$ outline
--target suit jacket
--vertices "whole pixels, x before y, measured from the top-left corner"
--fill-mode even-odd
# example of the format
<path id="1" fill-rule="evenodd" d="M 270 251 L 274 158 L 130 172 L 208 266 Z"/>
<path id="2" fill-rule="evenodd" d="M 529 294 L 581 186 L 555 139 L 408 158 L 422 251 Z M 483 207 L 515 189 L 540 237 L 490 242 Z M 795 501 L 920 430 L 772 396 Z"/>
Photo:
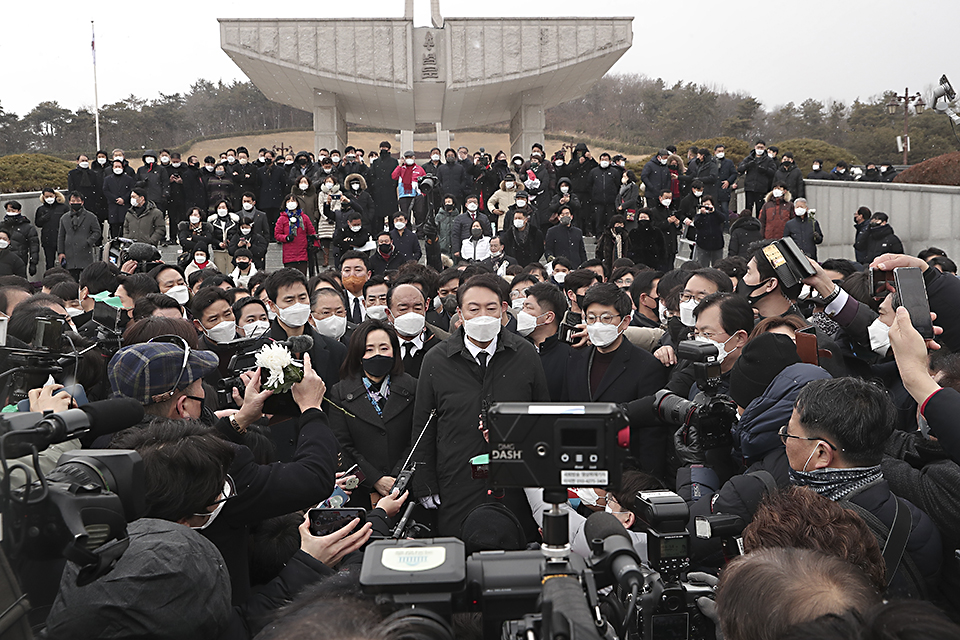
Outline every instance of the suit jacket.
<path id="1" fill-rule="evenodd" d="M 419 378 L 423 360 L 427 352 L 442 342 L 449 334 L 436 327 L 431 326 L 428 322 L 425 328 L 423 348 L 419 350 L 411 356 L 403 358 L 404 372 L 409 374 L 415 378 Z M 401 354 L 403 351 L 403 340 L 401 340 Z"/>
<path id="2" fill-rule="evenodd" d="M 377 481 L 384 476 L 397 476 L 410 447 L 414 404 L 417 381 L 412 375 L 406 373 L 390 378 L 390 392 L 383 410 L 383 416 L 379 415 L 368 397 L 362 378 L 345 379 L 334 385 L 329 394 L 331 400 L 355 417 L 349 416 L 335 408 L 328 408 L 327 413 L 334 433 L 339 443 L 342 456 L 340 467 L 346 469 L 358 463 L 365 476 L 362 486 L 372 492 Z"/>
<path id="3" fill-rule="evenodd" d="M 346 355 L 346 347 L 339 342 L 320 334 L 308 324 L 304 326 L 304 334 L 313 337 L 313 347 L 309 351 L 312 367 L 323 380 L 328 390 L 339 381 L 339 370 Z M 269 338 L 278 341 L 285 341 L 287 337 L 286 333 L 276 320 L 273 320 L 268 334 Z"/>
<path id="4" fill-rule="evenodd" d="M 592 347 L 576 350 L 571 357 L 567 370 L 565 401 L 576 402 L 606 402 L 623 403 L 654 394 L 667 383 L 667 371 L 652 354 L 637 347 L 624 338 L 599 384 L 596 393 L 592 393 L 590 387 L 590 370 L 596 349 Z"/>

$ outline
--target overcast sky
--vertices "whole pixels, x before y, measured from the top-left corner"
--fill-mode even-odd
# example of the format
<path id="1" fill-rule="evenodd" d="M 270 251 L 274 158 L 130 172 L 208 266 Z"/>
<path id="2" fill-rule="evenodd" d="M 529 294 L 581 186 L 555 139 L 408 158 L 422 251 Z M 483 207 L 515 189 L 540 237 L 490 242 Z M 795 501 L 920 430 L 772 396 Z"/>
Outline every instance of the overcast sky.
<path id="1" fill-rule="evenodd" d="M 553 17 L 584 16 L 588 7 L 602 16 L 635 16 L 633 46 L 613 68 L 612 72 L 644 74 L 670 83 L 681 80 L 755 95 L 767 109 L 790 101 L 869 98 L 888 90 L 930 91 L 944 72 L 960 86 L 960 59 L 953 44 L 960 10 L 957 0 L 808 2 L 690 0 L 673 2 L 542 0 L 527 3 L 504 0 L 475 2 L 441 1 L 441 12 L 449 17 L 549 15 Z M 246 78 L 220 48 L 218 18 L 402 17 L 404 0 L 366 0 L 362 2 L 270 2 L 262 0 L 230 0 L 226 2 L 78 2 L 70 0 L 11 1 L 4 8 L 4 34 L 0 41 L 3 64 L 0 107 L 23 116 L 40 101 L 55 100 L 68 109 L 94 105 L 89 21 L 95 20 L 100 105 L 114 102 L 132 94 L 151 100 L 161 93 L 185 92 L 197 78 L 229 81 Z M 418 25 L 428 21 L 430 0 L 417 0 Z M 942 23 L 948 30 L 934 33 Z"/>

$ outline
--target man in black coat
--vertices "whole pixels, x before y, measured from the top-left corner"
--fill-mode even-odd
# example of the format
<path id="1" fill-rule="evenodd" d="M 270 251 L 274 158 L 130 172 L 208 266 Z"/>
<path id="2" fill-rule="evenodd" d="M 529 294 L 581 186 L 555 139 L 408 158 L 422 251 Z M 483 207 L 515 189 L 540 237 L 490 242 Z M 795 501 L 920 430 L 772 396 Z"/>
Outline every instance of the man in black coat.
<path id="1" fill-rule="evenodd" d="M 895 234 L 893 228 L 889 225 L 887 213 L 879 212 L 874 212 L 870 218 L 867 230 L 856 239 L 855 249 L 864 255 L 864 264 L 868 264 L 881 255 L 887 253 L 899 254 L 905 252 L 902 243 Z"/>
<path id="2" fill-rule="evenodd" d="M 35 227 L 22 213 L 22 205 L 17 201 L 12 200 L 5 203 L 5 217 L 0 224 L 0 230 L 6 231 L 10 241 L 9 250 L 17 254 L 25 265 L 29 265 L 29 272 L 31 276 L 36 275 L 39 258 L 39 236 Z"/>
<path id="3" fill-rule="evenodd" d="M 277 221 L 283 198 L 288 193 L 287 184 L 287 177 L 288 173 L 282 166 L 278 166 L 271 151 L 267 151 L 264 155 L 265 165 L 258 170 L 260 189 L 257 200 L 261 209 L 266 213 L 269 226 L 269 232 L 266 237 L 273 238 L 273 230 Z"/>
<path id="4" fill-rule="evenodd" d="M 603 402 L 624 403 L 655 394 L 667 381 L 667 371 L 652 354 L 635 346 L 621 335 L 631 322 L 632 304 L 628 294 L 612 283 L 602 283 L 590 287 L 584 296 L 582 307 L 591 345 L 574 353 L 567 369 L 564 402 Z M 647 472 L 655 471 L 657 461 L 641 458 L 641 464 Z"/>
<path id="5" fill-rule="evenodd" d="M 462 521 L 476 506 L 495 499 L 488 493 L 486 481 L 472 478 L 469 459 L 490 451 L 483 432 L 485 410 L 496 402 L 548 402 L 550 398 L 543 369 L 534 349 L 527 341 L 501 327 L 507 309 L 497 278 L 482 273 L 461 284 L 458 291 L 459 311 L 464 323 L 448 339 L 430 351 L 424 358 L 417 389 L 414 423 L 417 435 L 421 425 L 427 425 L 431 412 L 436 411 L 411 459 L 419 463 L 413 479 L 415 496 L 426 506 L 439 507 L 439 524 L 436 536 L 460 535 Z M 507 491 L 504 502 L 514 508 L 521 522 L 533 523 L 522 492 L 514 502 L 513 492 Z"/>
<path id="6" fill-rule="evenodd" d="M 398 165 L 398 160 L 391 155 L 391 144 L 387 141 L 381 141 L 380 146 L 380 154 L 378 158 L 371 166 L 369 172 L 370 177 L 369 189 L 374 201 L 376 214 L 381 219 L 388 218 L 398 210 L 397 181 L 392 178 L 392 172 Z"/>
<path id="7" fill-rule="evenodd" d="M 581 142 L 576 145 L 569 164 L 565 166 L 565 176 L 570 179 L 573 191 L 580 202 L 581 208 L 576 219 L 579 228 L 590 236 L 593 223 L 593 206 L 591 188 L 589 176 L 591 171 L 599 165 L 593 158 L 586 144 Z M 596 230 L 597 235 L 603 231 L 603 227 Z M 616 188 L 619 190 L 619 183 Z"/>
<path id="8" fill-rule="evenodd" d="M 398 284 L 387 292 L 387 318 L 394 326 L 400 340 L 400 356 L 403 362 L 405 372 L 419 379 L 423 359 L 427 353 L 450 335 L 433 326 L 426 323 L 426 302 L 421 289 L 412 284 Z"/>
<path id="9" fill-rule="evenodd" d="M 600 156 L 599 164 L 588 173 L 588 182 L 593 210 L 593 229 L 598 236 L 607 228 L 610 217 L 616 213 L 615 206 L 621 185 L 621 172 L 611 162 L 610 153 L 603 152 Z"/>
<path id="10" fill-rule="evenodd" d="M 854 214 L 855 234 L 855 240 L 854 244 L 856 261 L 864 265 L 869 263 L 866 257 L 866 234 L 870 227 L 870 220 L 872 213 L 868 207 L 863 206 L 858 208 Z"/>
<path id="11" fill-rule="evenodd" d="M 41 229 L 40 236 L 40 243 L 44 251 L 45 268 L 48 269 L 54 266 L 57 252 L 57 246 L 60 223 L 60 219 L 62 215 L 69 213 L 70 208 L 66 203 L 63 194 L 49 188 L 45 188 L 41 195 L 42 204 L 38 207 L 35 213 L 35 225 Z"/>
<path id="12" fill-rule="evenodd" d="M 522 267 L 533 262 L 538 262 L 543 255 L 544 243 L 544 237 L 539 228 L 532 223 L 530 214 L 534 211 L 529 205 L 522 209 L 511 207 L 512 213 L 508 211 L 507 217 L 509 226 L 501 233 L 500 238 L 503 244 L 504 252 L 517 260 Z"/>
<path id="13" fill-rule="evenodd" d="M 704 193 L 717 197 L 719 193 L 719 166 L 708 149 L 704 148 L 697 149 L 696 163 L 692 163 L 689 168 L 686 175 L 693 179 L 699 180 L 704 186 Z"/>
<path id="14" fill-rule="evenodd" d="M 833 179 L 831 174 L 823 170 L 823 163 L 822 159 L 816 158 L 812 164 L 812 171 L 806 175 L 806 179 L 811 180 L 829 180 Z"/>
<path id="15" fill-rule="evenodd" d="M 725 216 L 729 216 L 729 203 L 731 199 L 732 192 L 736 190 L 737 177 L 738 177 L 736 166 L 733 161 L 725 157 L 725 147 L 722 145 L 716 145 L 714 152 L 714 157 L 718 165 L 718 178 L 719 182 L 718 197 L 718 206 Z"/>
<path id="16" fill-rule="evenodd" d="M 156 152 L 149 149 L 144 152 L 142 157 L 143 165 L 136 170 L 136 186 L 146 190 L 147 199 L 155 204 L 158 208 L 165 207 L 169 196 L 170 183 L 167 171 L 158 161 Z"/>
<path id="17" fill-rule="evenodd" d="M 319 334 L 307 322 L 310 316 L 310 298 L 307 288 L 306 277 L 296 269 L 285 268 L 273 272 L 264 282 L 268 298 L 268 308 L 278 315 L 272 322 L 268 335 L 273 340 L 284 341 L 291 337 L 303 335 L 309 335 L 313 340 L 313 345 L 309 352 L 313 368 L 329 388 L 339 381 L 339 371 L 346 354 L 346 347 L 338 341 Z M 305 314 L 302 307 L 306 307 Z"/>
<path id="18" fill-rule="evenodd" d="M 574 351 L 570 345 L 559 340 L 558 335 L 559 325 L 568 307 L 564 293 L 555 284 L 544 282 L 528 287 L 522 310 L 518 316 L 518 332 L 532 342 L 538 351 L 546 378 L 551 400 L 555 402 L 562 402 L 567 369 Z"/>
<path id="19" fill-rule="evenodd" d="M 746 199 L 745 208 L 754 209 L 757 216 L 764 203 L 764 199 L 769 190 L 770 183 L 776 171 L 776 165 L 766 152 L 766 146 L 764 140 L 758 140 L 755 145 L 755 149 L 742 160 L 738 167 L 738 172 L 744 175 L 743 184 Z"/>
<path id="20" fill-rule="evenodd" d="M 773 180 L 773 184 L 781 183 L 786 186 L 788 190 L 795 200 L 797 198 L 805 197 L 805 189 L 804 182 L 801 170 L 796 166 L 792 152 L 787 152 L 782 155 L 781 163 L 774 175 Z"/>
<path id="21" fill-rule="evenodd" d="M 88 156 L 84 154 L 80 154 L 77 159 L 77 167 L 68 172 L 68 185 L 67 192 L 78 191 L 83 195 L 84 201 L 95 205 L 101 203 L 103 198 L 102 185 L 102 169 L 99 171 L 91 167 Z M 103 207 L 96 207 L 102 210 Z"/>
<path id="22" fill-rule="evenodd" d="M 672 180 L 670 172 L 667 166 L 668 159 L 671 155 L 669 151 L 665 149 L 660 149 L 656 156 L 651 158 L 645 165 L 641 173 L 641 180 L 645 186 L 645 194 L 648 199 L 656 198 L 664 192 L 671 191 L 672 185 Z M 648 200 L 648 204 L 653 207 L 652 200 Z"/>
<path id="23" fill-rule="evenodd" d="M 456 152 L 452 149 L 448 148 L 445 152 L 445 163 L 438 165 L 436 171 L 439 178 L 441 187 L 444 193 L 452 194 L 455 198 L 457 204 L 463 203 L 471 185 L 471 182 L 463 165 L 458 162 Z"/>

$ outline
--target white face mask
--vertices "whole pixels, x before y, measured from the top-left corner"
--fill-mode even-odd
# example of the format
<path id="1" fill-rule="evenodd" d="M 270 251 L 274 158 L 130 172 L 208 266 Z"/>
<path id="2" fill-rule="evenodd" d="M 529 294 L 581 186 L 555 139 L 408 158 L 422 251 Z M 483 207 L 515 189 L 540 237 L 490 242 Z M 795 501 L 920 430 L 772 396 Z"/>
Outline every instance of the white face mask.
<path id="1" fill-rule="evenodd" d="M 360 231 L 362 227 L 363 226 L 354 226 L 352 225 L 348 228 L 350 228 L 351 232 L 356 233 Z"/>
<path id="2" fill-rule="evenodd" d="M 70 317 L 73 318 L 83 314 L 84 312 L 82 308 L 72 307 L 66 307 L 65 309 Z"/>
<path id="3" fill-rule="evenodd" d="M 511 307 L 515 310 L 521 310 L 525 301 L 524 297 L 511 300 Z"/>
<path id="4" fill-rule="evenodd" d="M 779 198 L 783 196 L 783 191 L 779 189 L 775 189 L 771 192 L 775 198 Z"/>
<path id="5" fill-rule="evenodd" d="M 593 488 L 576 488 L 574 491 L 583 503 L 589 506 L 598 506 L 598 502 L 600 497 Z"/>
<path id="6" fill-rule="evenodd" d="M 334 164 L 335 162 L 335 164 L 340 162 L 340 156 L 331 156 L 331 159 Z"/>
<path id="7" fill-rule="evenodd" d="M 819 171 L 821 165 L 815 163 L 815 164 L 812 165 L 812 170 L 815 171 Z"/>
<path id="8" fill-rule="evenodd" d="M 703 192 L 702 190 L 700 191 L 694 191 L 692 192 L 694 196 L 698 198 L 702 196 Z"/>
<path id="9" fill-rule="evenodd" d="M 806 214 L 807 210 L 808 209 L 804 208 L 800 207 L 801 208 L 795 208 L 795 214 L 798 216 L 803 216 Z"/>
<path id="10" fill-rule="evenodd" d="M 180 162 L 175 162 L 170 165 L 174 168 L 178 168 L 183 164 Z"/>
<path id="11" fill-rule="evenodd" d="M 719 159 L 723 159 L 725 156 L 725 152 L 721 151 L 720 151 L 715 154 L 715 157 Z"/>
<path id="12" fill-rule="evenodd" d="M 203 264 L 207 262 L 207 259 L 205 255 L 195 255 L 195 256 L 194 260 L 196 264 Z"/>
<path id="13" fill-rule="evenodd" d="M 600 348 L 605 347 L 613 343 L 618 337 L 620 332 L 618 325 L 611 325 L 600 323 L 599 321 L 587 326 L 588 337 L 593 345 Z"/>
<path id="14" fill-rule="evenodd" d="M 124 157 L 122 156 L 116 156 L 112 159 L 115 161 L 119 161 L 123 162 L 124 161 Z"/>
<path id="15" fill-rule="evenodd" d="M 298 207 L 298 203 L 296 202 L 288 202 L 286 205 L 287 210 L 291 211 L 295 211 Z"/>
<path id="16" fill-rule="evenodd" d="M 241 205 L 245 211 L 251 211 L 254 207 L 254 203 L 245 202 Z"/>
<path id="17" fill-rule="evenodd" d="M 563 283 L 568 272 L 558 272 L 554 271 L 552 278 L 559 284 L 563 284 Z"/>
<path id="18" fill-rule="evenodd" d="M 139 206 L 139 202 L 136 198 L 132 197 L 130 199 L 130 205 L 133 207 L 137 207 Z"/>
<path id="19" fill-rule="evenodd" d="M 48 198 L 44 198 L 45 203 L 49 205 L 52 205 L 55 201 L 55 197 L 46 197 Z"/>
<path id="20" fill-rule="evenodd" d="M 609 167 L 610 164 L 609 161 L 603 160 L 604 161 L 600 161 L 599 166 L 604 169 Z"/>
<path id="21" fill-rule="evenodd" d="M 246 337 L 253 338 L 257 338 L 265 334 L 270 327 L 270 322 L 266 320 L 259 320 L 246 324 L 242 330 Z"/>
<path id="22" fill-rule="evenodd" d="M 89 168 L 90 164 L 88 161 L 82 161 L 78 163 L 79 168 L 84 169 L 85 169 Z"/>
<path id="23" fill-rule="evenodd" d="M 208 516 L 205 522 L 200 526 L 191 528 L 195 530 L 203 530 L 210 526 L 214 521 L 221 511 L 226 501 L 226 499 L 218 503 L 218 504 L 213 512 L 196 514 L 198 516 Z M 225 482 L 222 495 L 223 498 L 229 498 L 232 494 L 229 483 Z"/>
<path id="24" fill-rule="evenodd" d="M 161 156 L 160 161 L 164 164 L 168 163 L 170 160 L 171 159 L 167 156 Z"/>
<path id="25" fill-rule="evenodd" d="M 200 221 L 200 216 L 194 215 L 190 215 L 189 219 L 192 224 L 198 224 Z"/>
<path id="26" fill-rule="evenodd" d="M 247 164 L 248 160 L 247 158 L 240 158 L 239 161 L 240 164 L 243 165 Z"/>
<path id="27" fill-rule="evenodd" d="M 666 158 L 658 157 L 658 160 L 661 165 L 666 165 L 668 160 L 668 158 Z"/>
<path id="28" fill-rule="evenodd" d="M 394 223 L 395 228 L 398 230 L 402 230 L 405 228 L 406 224 L 405 222 L 399 222 L 399 221 Z"/>
<path id="29" fill-rule="evenodd" d="M 291 159 L 287 159 L 283 162 L 285 166 L 289 166 L 293 164 L 295 162 Z"/>
<path id="30" fill-rule="evenodd" d="M 497 336 L 501 328 L 501 324 L 500 317 L 486 316 L 480 316 L 462 321 L 466 336 L 477 342 L 489 342 Z"/>
<path id="31" fill-rule="evenodd" d="M 119 175 L 123 173 L 124 172 L 123 168 L 119 167 L 114 167 L 113 171 L 115 175 Z"/>
<path id="32" fill-rule="evenodd" d="M 361 187 L 362 186 L 358 183 L 355 182 L 351 184 L 351 186 L 352 190 L 357 191 L 359 191 Z"/>
<path id="33" fill-rule="evenodd" d="M 166 293 L 167 295 L 175 300 L 182 305 L 186 304 L 189 300 L 189 291 L 186 285 L 178 285 L 169 289 Z"/>
<path id="34" fill-rule="evenodd" d="M 667 313 L 667 309 L 662 302 L 658 302 L 658 316 L 661 324 L 666 325 L 668 318 Z"/>
<path id="35" fill-rule="evenodd" d="M 515 203 L 518 208 L 522 208 L 526 206 L 527 203 L 526 200 L 519 199 L 515 201 Z"/>
<path id="36" fill-rule="evenodd" d="M 516 219 L 518 220 L 514 220 L 514 224 L 515 228 L 520 229 L 522 229 L 525 225 L 525 221 L 522 219 Z"/>
<path id="37" fill-rule="evenodd" d="M 406 165 L 413 165 L 415 162 L 415 158 L 405 158 L 405 160 L 404 160 Z"/>
<path id="38" fill-rule="evenodd" d="M 314 326 L 318 333 L 334 340 L 339 340 L 345 333 L 347 322 L 347 318 L 343 316 L 332 315 L 320 320 L 314 320 Z"/>
<path id="39" fill-rule="evenodd" d="M 871 350 L 881 356 L 885 356 L 890 346 L 889 337 L 889 333 L 890 327 L 885 324 L 878 318 L 868 327 L 868 332 Z"/>
<path id="40" fill-rule="evenodd" d="M 774 152 L 768 152 L 768 157 L 772 159 L 775 159 L 776 157 L 776 153 Z"/>
<path id="41" fill-rule="evenodd" d="M 102 166 L 106 164 L 107 163 L 107 159 L 104 157 L 98 157 L 97 160 L 98 163 Z"/>
<path id="42" fill-rule="evenodd" d="M 560 188 L 560 192 L 564 194 L 567 194 L 569 191 L 569 187 L 566 185 L 562 185 Z"/>
<path id="43" fill-rule="evenodd" d="M 423 330 L 425 326 L 425 316 L 414 312 L 408 312 L 396 318 L 393 323 L 396 330 L 400 335 L 407 337 L 413 337 L 419 335 Z"/>
<path id="44" fill-rule="evenodd" d="M 432 154 L 431 157 L 431 161 L 436 162 L 440 160 L 440 156 L 437 154 Z"/>
<path id="45" fill-rule="evenodd" d="M 309 187 L 309 185 L 304 183 L 300 183 L 299 186 L 300 190 L 302 191 L 306 191 Z"/>
<path id="46" fill-rule="evenodd" d="M 155 158 L 149 156 L 144 158 L 144 162 L 147 164 L 152 164 L 155 162 Z"/>
<path id="47" fill-rule="evenodd" d="M 541 316 L 534 316 L 524 311 L 520 311 L 517 316 L 517 330 L 520 335 L 525 337 L 531 334 L 537 326 L 537 322 L 538 318 L 546 314 L 541 314 Z"/>
<path id="48" fill-rule="evenodd" d="M 228 162 L 233 163 L 235 160 L 235 156 L 231 155 L 227 155 L 227 158 L 226 158 Z"/>
<path id="49" fill-rule="evenodd" d="M 672 202 L 672 199 L 667 199 L 661 200 L 661 204 L 666 208 L 669 208 Z"/>
<path id="50" fill-rule="evenodd" d="M 205 330 L 206 335 L 212 340 L 217 343 L 223 343 L 234 339 L 236 335 L 236 323 L 232 320 L 226 320 L 219 323 L 212 328 Z"/>
<path id="51" fill-rule="evenodd" d="M 557 167 L 561 167 L 564 165 L 564 161 L 562 160 L 555 160 L 554 163 Z"/>
<path id="52" fill-rule="evenodd" d="M 0 239 L 0 249 L 5 249 L 10 245 L 9 241 Z"/>
<path id="53" fill-rule="evenodd" d="M 467 210 L 471 212 L 475 212 L 478 208 L 478 204 L 474 202 L 468 202 L 466 205 Z"/>
<path id="54" fill-rule="evenodd" d="M 217 210 L 217 212 L 218 216 L 222 217 L 226 217 L 228 213 L 228 210 L 222 208 Z"/>
<path id="55" fill-rule="evenodd" d="M 508 181 L 504 183 L 504 185 L 506 190 L 509 190 L 514 188 L 515 183 L 510 181 Z"/>
<path id="56" fill-rule="evenodd" d="M 695 322 L 694 311 L 699 303 L 695 298 L 688 301 L 681 301 L 679 305 L 680 319 L 683 324 L 688 327 L 695 327 Z"/>
<path id="57" fill-rule="evenodd" d="M 717 360 L 718 363 L 722 363 L 724 360 L 731 352 L 726 350 L 726 344 L 732 337 L 723 343 L 701 336 L 695 336 L 693 340 L 703 343 L 710 344 L 716 347 L 718 351 Z"/>
<path id="58" fill-rule="evenodd" d="M 366 308 L 366 317 L 381 320 L 387 320 L 386 311 L 387 307 L 384 305 L 375 305 Z"/>
<path id="59" fill-rule="evenodd" d="M 301 327 L 306 323 L 310 316 L 310 309 L 309 305 L 302 303 L 296 303 L 288 307 L 278 310 L 279 319 L 286 325 L 290 327 Z"/>

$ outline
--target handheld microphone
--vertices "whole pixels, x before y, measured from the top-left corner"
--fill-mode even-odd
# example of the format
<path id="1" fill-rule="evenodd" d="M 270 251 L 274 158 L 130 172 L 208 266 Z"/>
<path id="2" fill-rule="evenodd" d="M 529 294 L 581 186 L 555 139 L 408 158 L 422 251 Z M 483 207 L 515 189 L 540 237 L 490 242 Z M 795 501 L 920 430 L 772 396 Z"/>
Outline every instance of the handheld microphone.
<path id="1" fill-rule="evenodd" d="M 305 334 L 304 335 L 292 336 L 284 341 L 278 341 L 277 344 L 284 346 L 292 353 L 300 355 L 311 350 L 314 344 L 312 336 Z"/>
<path id="2" fill-rule="evenodd" d="M 617 518 L 607 512 L 596 512 L 589 516 L 584 526 L 584 533 L 594 553 L 590 562 L 604 573 L 609 572 L 623 589 L 629 592 L 633 586 L 642 587 L 644 582 L 644 574 L 639 556 L 627 531 Z"/>

